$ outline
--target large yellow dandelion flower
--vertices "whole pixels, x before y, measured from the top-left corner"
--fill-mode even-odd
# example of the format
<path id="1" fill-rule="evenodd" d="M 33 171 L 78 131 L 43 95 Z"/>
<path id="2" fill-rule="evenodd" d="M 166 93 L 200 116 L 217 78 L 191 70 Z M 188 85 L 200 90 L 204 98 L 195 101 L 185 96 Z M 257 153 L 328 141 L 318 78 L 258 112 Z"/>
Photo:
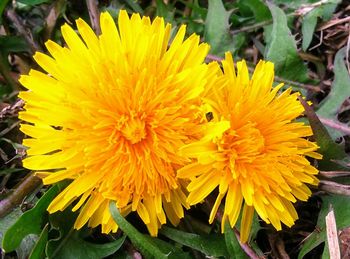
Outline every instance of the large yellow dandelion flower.
<path id="1" fill-rule="evenodd" d="M 190 193 L 187 200 L 191 206 L 200 202 L 218 187 L 218 194 L 208 222 L 212 223 L 221 201 L 225 198 L 225 205 L 222 223 L 222 230 L 227 219 L 232 227 L 235 225 L 243 205 L 241 224 L 241 241 L 246 242 L 249 236 L 253 215 L 255 210 L 264 221 L 273 225 L 277 230 L 281 230 L 281 222 L 288 226 L 292 226 L 298 217 L 293 205 L 296 199 L 307 200 L 311 193 L 306 184 L 317 185 L 318 181 L 315 176 L 318 172 L 304 156 L 321 158 L 315 151 L 318 147 L 304 138 L 313 134 L 311 128 L 293 120 L 303 113 L 303 107 L 297 99 L 299 93 L 292 93 L 290 88 L 281 94 L 277 94 L 282 85 L 272 88 L 274 76 L 274 65 L 270 62 L 259 61 L 251 80 L 244 60 L 237 63 L 237 73 L 236 73 L 231 55 L 226 53 L 226 59 L 222 62 L 224 71 L 215 84 L 209 89 L 205 99 L 205 104 L 207 111 L 212 111 L 214 119 L 207 124 L 204 130 L 204 136 L 198 141 L 186 146 L 181 150 L 184 156 L 195 159 L 193 163 L 186 166 L 178 171 L 178 177 L 192 179 L 187 189 Z"/>
<path id="2" fill-rule="evenodd" d="M 147 226 L 151 235 L 157 235 L 159 227 L 169 219 L 171 223 L 177 224 L 187 208 L 185 189 L 176 177 L 176 170 L 185 164 L 187 160 L 178 155 L 179 148 L 195 139 L 196 123 L 200 101 L 199 96 L 212 73 L 207 64 L 203 63 L 209 49 L 208 44 L 199 44 L 199 36 L 192 35 L 184 41 L 186 26 L 181 26 L 170 44 L 171 24 L 165 24 L 163 18 L 156 17 L 153 22 L 148 18 L 134 13 L 130 18 L 125 11 L 121 11 L 118 20 L 118 28 L 109 13 L 103 13 L 100 18 L 102 35 L 96 36 L 90 27 L 80 18 L 76 22 L 80 37 L 67 25 L 62 25 L 62 34 L 67 46 L 62 47 L 51 41 L 46 42 L 46 46 L 51 56 L 40 53 L 35 54 L 34 59 L 47 73 L 31 70 L 29 74 L 21 77 L 20 82 L 30 91 L 20 92 L 20 97 L 25 100 L 25 111 L 20 114 L 20 118 L 29 123 L 22 124 L 21 130 L 30 137 L 23 142 L 28 148 L 28 156 L 24 161 L 25 167 L 36 171 L 43 179 L 44 184 L 51 184 L 67 179 L 71 180 L 69 186 L 59 194 L 49 206 L 48 211 L 52 213 L 61 210 L 72 204 L 72 211 L 81 210 L 75 224 L 75 228 L 79 229 L 88 222 L 91 227 L 101 225 L 104 233 L 116 231 L 118 227 L 111 217 L 109 210 L 109 201 L 113 200 L 124 215 L 135 210 Z"/>

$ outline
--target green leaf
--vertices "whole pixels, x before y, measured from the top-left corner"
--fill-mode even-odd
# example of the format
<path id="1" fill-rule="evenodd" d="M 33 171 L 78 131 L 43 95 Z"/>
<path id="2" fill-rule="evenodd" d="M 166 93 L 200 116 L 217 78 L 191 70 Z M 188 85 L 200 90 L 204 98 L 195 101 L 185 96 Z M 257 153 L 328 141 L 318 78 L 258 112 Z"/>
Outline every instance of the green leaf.
<path id="1" fill-rule="evenodd" d="M 175 24 L 174 19 L 174 8 L 172 4 L 170 3 L 166 3 L 162 0 L 156 0 L 156 15 L 165 19 L 165 21 Z"/>
<path id="2" fill-rule="evenodd" d="M 270 11 L 266 5 L 260 0 L 242 0 L 239 2 L 241 6 L 242 5 L 246 6 L 253 12 L 256 22 L 260 22 L 272 19 Z"/>
<path id="3" fill-rule="evenodd" d="M 48 190 L 40 199 L 37 203 L 34 208 L 26 212 L 17 220 L 15 224 L 10 227 L 7 231 L 4 236 L 3 243 L 3 248 L 6 252 L 10 252 L 15 250 L 20 244 L 23 238 L 30 234 L 34 234 L 38 235 L 42 232 L 42 228 L 45 222 L 47 222 L 47 212 L 46 210 L 48 206 L 57 194 L 59 193 L 60 189 L 57 184 Z"/>
<path id="4" fill-rule="evenodd" d="M 188 35 L 195 33 L 198 35 L 203 35 L 205 30 L 205 20 L 207 16 L 207 12 L 208 12 L 207 8 L 202 7 L 198 2 L 200 0 L 196 0 L 192 1 L 187 1 L 185 4 L 187 9 L 191 10 L 190 15 L 181 17 L 178 18 L 175 24 L 177 23 L 186 24 L 187 28 L 186 29 Z M 160 0 L 158 1 L 162 1 L 164 0 Z"/>
<path id="5" fill-rule="evenodd" d="M 320 148 L 319 148 L 318 152 L 323 155 L 323 159 L 319 161 L 319 168 L 323 170 L 336 170 L 336 165 L 330 161 L 335 160 L 340 160 L 347 157 L 347 155 L 341 146 L 337 145 L 332 139 L 324 125 L 321 122 L 314 111 L 306 102 L 306 101 L 301 98 L 298 98 L 304 107 L 306 115 L 310 123 L 311 129 L 312 127 L 314 138 L 315 136 L 316 141 Z"/>
<path id="6" fill-rule="evenodd" d="M 284 12 L 279 8 L 271 3 L 268 3 L 268 6 L 271 12 L 273 18 L 273 22 L 271 35 L 271 39 L 266 49 L 265 59 L 269 60 L 273 62 L 275 66 L 276 74 L 286 79 L 302 82 L 306 82 L 310 81 L 308 77 L 307 68 L 303 62 L 298 55 L 295 39 L 292 37 L 291 32 L 287 24 L 287 18 Z"/>
<path id="7" fill-rule="evenodd" d="M 244 258 L 248 258 L 244 251 L 243 251 L 237 238 L 235 234 L 233 229 L 230 226 L 227 220 L 225 223 L 225 241 L 228 252 L 230 256 L 230 258 L 234 258 L 239 259 Z"/>
<path id="8" fill-rule="evenodd" d="M 9 63 L 8 56 L 11 52 L 30 52 L 30 49 L 27 43 L 24 39 L 23 37 L 13 36 L 0 36 L 0 65 L 1 69 L 0 74 L 6 75 L 10 75 L 9 74 L 11 70 L 11 67 Z M 7 76 L 6 78 L 7 84 L 4 85 L 0 85 L 0 97 L 1 97 L 5 94 L 10 94 L 13 90 L 17 88 L 17 84 L 11 76 Z"/>
<path id="9" fill-rule="evenodd" d="M 323 118 L 334 120 L 337 116 L 338 111 L 345 100 L 349 98 L 350 94 L 350 77 L 346 67 L 344 59 L 346 54 L 346 46 L 338 51 L 335 57 L 334 66 L 334 80 L 332 84 L 331 91 L 324 100 L 320 104 L 320 108 L 316 111 L 317 115 Z M 333 139 L 343 135 L 345 134 L 337 132 L 334 128 L 328 128 L 329 131 Z"/>
<path id="10" fill-rule="evenodd" d="M 3 0 L 1 1 L 0 2 L 0 25 L 2 22 L 2 15 L 4 10 L 6 6 L 9 1 L 10 0 Z"/>
<path id="11" fill-rule="evenodd" d="M 307 13 L 303 19 L 302 26 L 302 33 L 303 37 L 302 46 L 303 51 L 307 50 L 311 43 L 316 26 L 318 18 L 321 17 L 323 18 L 323 21 L 329 20 L 335 9 L 340 1 L 341 0 L 339 0 L 329 1 L 334 3 L 326 4 L 322 5 L 315 8 L 311 11 Z"/>
<path id="12" fill-rule="evenodd" d="M 156 246 L 146 238 L 123 217 L 120 213 L 118 209 L 115 204 L 115 202 L 111 201 L 109 207 L 113 218 L 118 225 L 121 230 L 127 235 L 135 247 L 147 258 L 147 257 L 152 258 L 152 257 L 159 258 L 167 258 L 169 257 L 165 254 Z"/>
<path id="13" fill-rule="evenodd" d="M 23 37 L 15 36 L 0 36 L 0 48 L 3 53 L 16 52 L 25 52 L 30 50 L 30 49 L 26 41 L 25 41 Z"/>
<path id="14" fill-rule="evenodd" d="M 142 15 L 143 15 L 144 12 L 140 5 L 138 4 L 136 0 L 124 0 L 124 2 L 125 2 L 131 7 L 133 11 L 138 13 Z"/>
<path id="15" fill-rule="evenodd" d="M 16 1 L 26 5 L 33 6 L 38 5 L 44 3 L 52 2 L 52 0 L 18 0 Z"/>
<path id="16" fill-rule="evenodd" d="M 18 259 L 26 259 L 28 258 L 36 243 L 38 239 L 38 236 L 34 234 L 30 234 L 23 238 L 23 239 L 20 244 L 20 246 L 16 248 L 16 252 L 17 256 Z"/>
<path id="17" fill-rule="evenodd" d="M 17 172 L 23 171 L 26 169 L 22 168 L 8 168 L 0 170 L 0 176 L 2 175 L 9 174 Z"/>
<path id="18" fill-rule="evenodd" d="M 124 236 L 112 242 L 107 243 L 103 244 L 96 244 L 86 241 L 80 237 L 78 231 L 73 230 L 68 236 L 64 237 L 61 243 L 62 245 L 56 248 L 55 253 L 53 253 L 51 258 L 60 259 L 65 259 L 88 258 L 104 258 L 111 255 L 120 249 L 125 240 L 126 236 Z"/>
<path id="19" fill-rule="evenodd" d="M 304 244 L 300 252 L 299 251 L 298 259 L 302 258 L 309 252 L 320 244 L 326 241 L 326 227 L 325 218 L 329 211 L 329 207 L 332 206 L 334 210 L 336 221 L 338 231 L 350 226 L 350 219 L 349 215 L 350 209 L 350 197 L 346 196 L 336 195 L 330 195 L 328 196 L 323 196 L 322 199 L 323 201 L 320 213 L 319 214 L 317 224 L 317 228 L 308 238 Z"/>
<path id="20" fill-rule="evenodd" d="M 2 243 L 4 235 L 9 228 L 10 227 L 14 224 L 23 213 L 19 207 L 17 207 L 10 213 L 4 217 L 0 219 L 0 245 L 2 249 Z"/>
<path id="21" fill-rule="evenodd" d="M 231 12 L 227 11 L 226 10 L 221 0 L 208 0 L 208 10 L 206 19 L 205 24 L 205 30 L 204 37 L 205 41 L 209 43 L 211 47 L 210 53 L 216 55 L 222 56 L 225 51 L 234 51 L 235 49 L 234 43 L 232 37 L 229 32 L 229 19 Z"/>
<path id="22" fill-rule="evenodd" d="M 199 235 L 185 232 L 174 229 L 167 227 L 163 227 L 160 231 L 160 233 L 168 238 L 177 242 L 183 245 L 190 247 L 203 253 L 208 256 L 223 256 L 227 257 L 228 253 L 223 235 L 217 234 L 203 235 Z"/>
<path id="23" fill-rule="evenodd" d="M 302 33 L 303 37 L 302 46 L 303 51 L 306 51 L 310 45 L 310 44 L 312 40 L 315 29 L 316 28 L 317 20 L 321 13 L 321 11 L 318 7 L 310 12 L 303 18 L 302 27 Z"/>
<path id="24" fill-rule="evenodd" d="M 274 0 L 273 2 L 277 5 L 284 5 L 289 8 L 293 9 L 297 9 L 298 8 L 302 5 L 312 4 L 313 3 L 317 1 L 318 0 L 296 0 L 292 1 L 288 0 Z"/>
<path id="25" fill-rule="evenodd" d="M 305 255 L 324 242 L 326 238 L 325 233 L 323 232 L 319 232 L 315 230 L 311 235 L 307 237 L 306 241 L 303 245 L 298 255 L 298 259 L 302 259 Z"/>
<path id="26" fill-rule="evenodd" d="M 49 240 L 46 249 L 46 256 L 50 258 L 61 259 L 90 258 L 103 258 L 108 256 L 114 253 L 121 247 L 124 242 L 126 237 L 124 236 L 112 242 L 107 243 L 103 244 L 97 244 L 86 241 L 82 237 L 86 235 L 84 229 L 79 231 L 72 229 L 77 216 L 77 213 L 72 212 L 70 207 L 64 210 L 64 211 L 55 213 L 50 215 L 50 224 L 54 230 L 51 232 L 59 232 L 59 236 L 57 238 Z"/>
<path id="27" fill-rule="evenodd" d="M 329 0 L 328 3 L 321 6 L 323 10 L 322 13 L 322 17 L 323 21 L 327 21 L 331 19 L 338 5 L 339 4 L 343 1 L 340 0 Z"/>
<path id="28" fill-rule="evenodd" d="M 256 239 L 257 235 L 257 234 L 262 227 L 261 227 L 259 222 L 259 218 L 256 212 L 254 212 L 254 215 L 252 220 L 252 224 L 249 236 L 251 237 L 248 239 L 252 240 Z M 238 228 L 236 229 L 240 229 L 241 227 L 242 212 L 241 210 L 239 217 L 239 218 L 235 226 Z"/>
<path id="29" fill-rule="evenodd" d="M 328 244 L 328 240 L 326 238 L 325 243 L 325 247 L 322 254 L 322 259 L 329 259 L 330 257 Z"/>
<path id="30" fill-rule="evenodd" d="M 29 259 L 45 258 L 45 249 L 48 239 L 48 225 L 47 223 L 41 233 L 39 238 L 30 254 Z"/>
<path id="31" fill-rule="evenodd" d="M 50 258 L 55 258 L 56 256 L 60 256 L 60 254 L 65 253 L 65 244 L 68 240 L 72 238 L 71 236 L 78 232 L 73 229 L 73 226 L 77 216 L 77 213 L 72 212 L 70 206 L 63 211 L 60 211 L 49 215 L 49 220 L 51 228 L 49 235 L 56 238 L 51 238 L 48 242 L 45 251 L 46 255 Z M 56 237 L 55 235 L 58 231 L 58 236 Z M 63 252 L 62 250 L 63 247 Z"/>
<path id="32" fill-rule="evenodd" d="M 157 238 L 150 237 L 149 235 L 145 235 L 143 236 L 147 239 L 157 247 L 165 254 L 169 256 L 167 257 L 170 259 L 175 259 L 179 258 L 184 259 L 188 259 L 192 258 L 187 251 L 186 253 L 179 248 L 171 244 L 170 243 Z"/>
<path id="33" fill-rule="evenodd" d="M 189 252 L 185 252 L 183 251 L 179 248 L 174 246 L 168 242 L 164 241 L 160 239 L 151 237 L 148 235 L 143 235 L 143 236 L 156 246 L 164 253 L 169 257 L 166 258 L 173 259 L 179 259 L 177 258 L 185 259 L 189 259 L 193 258 L 190 254 Z M 117 253 L 113 255 L 113 258 L 118 259 L 133 259 L 134 257 L 127 253 L 126 249 L 122 249 L 117 252 Z"/>

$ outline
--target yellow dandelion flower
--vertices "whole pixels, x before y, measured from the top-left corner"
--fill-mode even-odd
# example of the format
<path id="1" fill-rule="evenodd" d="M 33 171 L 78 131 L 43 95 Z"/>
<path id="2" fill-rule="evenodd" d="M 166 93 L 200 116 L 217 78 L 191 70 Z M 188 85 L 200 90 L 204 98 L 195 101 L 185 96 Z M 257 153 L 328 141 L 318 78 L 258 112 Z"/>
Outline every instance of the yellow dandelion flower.
<path id="1" fill-rule="evenodd" d="M 29 91 L 21 92 L 20 97 L 25 100 L 25 111 L 20 114 L 20 118 L 27 122 L 21 125 L 22 132 L 31 137 L 24 140 L 24 145 L 28 146 L 28 156 L 23 162 L 25 167 L 36 171 L 43 179 L 44 184 L 52 184 L 65 179 L 71 179 L 69 186 L 53 200 L 48 209 L 50 214 L 63 209 L 72 204 L 74 212 L 80 208 L 80 213 L 75 223 L 75 228 L 79 229 L 88 222 L 88 226 L 95 227 L 101 224 L 103 233 L 116 231 L 118 227 L 111 217 L 108 204 L 112 199 L 125 216 L 131 211 L 136 211 L 148 228 L 151 235 L 156 236 L 159 228 L 168 219 L 175 225 L 184 214 L 184 207 L 188 208 L 185 191 L 182 183 L 176 177 L 176 170 L 185 164 L 187 160 L 177 154 L 179 148 L 195 140 L 196 124 L 200 102 L 199 98 L 211 73 L 208 64 L 203 63 L 209 49 L 209 45 L 199 42 L 199 36 L 194 34 L 184 40 L 186 28 L 181 26 L 170 44 L 171 24 L 165 24 L 163 19 L 158 17 L 151 21 L 149 17 L 141 17 L 137 13 L 129 17 L 126 11 L 119 11 L 118 28 L 109 13 L 103 13 L 100 18 L 102 35 L 97 36 L 83 20 L 79 19 L 76 22 L 80 37 L 69 25 L 63 25 L 61 31 L 67 46 L 62 47 L 51 41 L 46 42 L 46 46 L 51 56 L 40 53 L 35 54 L 34 58 L 47 74 L 32 69 L 29 74 L 21 77 L 20 81 Z"/>
<path id="2" fill-rule="evenodd" d="M 290 88 L 281 94 L 277 94 L 282 85 L 272 88 L 274 77 L 274 65 L 270 62 L 260 61 L 251 79 L 244 61 L 237 63 L 237 72 L 236 74 L 231 54 L 227 53 L 226 58 L 222 63 L 224 72 L 209 89 L 204 100 L 206 108 L 210 107 L 214 119 L 207 123 L 203 131 L 204 136 L 198 141 L 187 145 L 180 150 L 185 157 L 194 159 L 194 162 L 178 170 L 178 177 L 191 179 L 187 189 L 190 193 L 187 199 L 190 205 L 199 203 L 218 187 L 218 194 L 208 222 L 212 223 L 219 206 L 225 197 L 225 205 L 222 226 L 223 231 L 225 220 L 229 220 L 231 227 L 235 225 L 243 205 L 241 225 L 241 241 L 246 242 L 249 236 L 254 210 L 264 221 L 273 225 L 277 230 L 281 230 L 281 222 L 290 227 L 298 217 L 293 204 L 297 199 L 306 201 L 311 193 L 306 184 L 317 185 L 318 181 L 315 176 L 318 172 L 304 156 L 322 158 L 316 151 L 317 145 L 303 138 L 312 135 L 312 129 L 302 123 L 292 121 L 303 113 L 303 107 L 297 99 L 299 93 L 292 93 Z"/>

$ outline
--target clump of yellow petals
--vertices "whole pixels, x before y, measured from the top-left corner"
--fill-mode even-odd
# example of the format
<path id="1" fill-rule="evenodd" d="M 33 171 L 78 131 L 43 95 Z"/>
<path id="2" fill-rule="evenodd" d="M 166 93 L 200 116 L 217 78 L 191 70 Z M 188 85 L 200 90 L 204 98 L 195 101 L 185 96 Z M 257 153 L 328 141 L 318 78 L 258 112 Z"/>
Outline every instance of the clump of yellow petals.
<path id="1" fill-rule="evenodd" d="M 235 225 L 243 205 L 241 224 L 241 241 L 246 242 L 249 237 L 254 211 L 266 222 L 272 224 L 277 230 L 281 230 L 281 222 L 290 227 L 298 217 L 293 204 L 297 199 L 305 201 L 312 194 L 306 184 L 317 185 L 318 181 L 315 175 L 319 172 L 310 163 L 305 156 L 320 158 L 319 154 L 315 152 L 317 145 L 304 138 L 313 134 L 310 127 L 293 120 L 302 114 L 304 110 L 297 98 L 299 93 L 292 93 L 291 88 L 278 95 L 282 83 L 273 89 L 272 85 L 274 78 L 274 65 L 270 62 L 260 61 L 250 79 L 246 63 L 242 61 L 237 63 L 236 73 L 231 54 L 226 54 L 226 58 L 222 63 L 224 71 L 207 91 L 204 105 L 207 111 L 212 112 L 214 119 L 207 123 L 203 131 L 203 137 L 198 141 L 187 145 L 180 150 L 185 157 L 194 159 L 194 162 L 178 170 L 178 177 L 192 179 L 187 189 L 190 193 L 187 200 L 190 205 L 199 203 L 218 187 L 218 194 L 208 222 L 212 223 L 221 201 L 225 198 L 225 205 L 222 223 L 222 230 L 227 219 L 232 227 Z"/>
<path id="2" fill-rule="evenodd" d="M 164 19 L 157 17 L 153 22 L 148 18 L 133 14 L 130 18 L 125 11 L 119 11 L 118 28 L 109 13 L 103 13 L 100 18 L 102 35 L 97 36 L 83 20 L 78 19 L 76 23 L 80 36 L 68 25 L 62 25 L 62 34 L 67 46 L 63 47 L 51 41 L 46 42 L 46 46 L 51 56 L 41 53 L 36 53 L 34 59 L 47 73 L 31 70 L 29 74 L 21 77 L 20 82 L 30 91 L 20 92 L 20 97 L 25 100 L 25 111 L 20 114 L 20 118 L 28 122 L 21 125 L 22 132 L 31 137 L 24 140 L 24 145 L 28 146 L 28 156 L 24 161 L 25 167 L 36 171 L 43 179 L 44 184 L 51 184 L 67 179 L 72 181 L 53 201 L 47 210 L 51 213 L 62 210 L 71 205 L 73 211 L 80 209 L 80 213 L 75 223 L 75 228 L 79 229 L 88 222 L 88 226 L 95 227 L 101 224 L 103 233 L 116 231 L 118 227 L 111 217 L 109 210 L 109 201 L 113 200 L 124 215 L 135 210 L 147 226 L 151 235 L 156 236 L 159 228 L 168 219 L 175 225 L 184 214 L 184 209 L 189 207 L 186 201 L 186 191 L 181 181 L 176 178 L 176 170 L 184 165 L 187 160 L 178 154 L 179 148 L 190 143 L 196 138 L 199 103 L 199 96 L 204 90 L 204 86 L 213 74 L 207 64 L 203 63 L 209 49 L 208 44 L 199 44 L 199 36 L 193 34 L 185 40 L 185 26 L 181 26 L 170 44 L 171 24 L 165 24 Z"/>

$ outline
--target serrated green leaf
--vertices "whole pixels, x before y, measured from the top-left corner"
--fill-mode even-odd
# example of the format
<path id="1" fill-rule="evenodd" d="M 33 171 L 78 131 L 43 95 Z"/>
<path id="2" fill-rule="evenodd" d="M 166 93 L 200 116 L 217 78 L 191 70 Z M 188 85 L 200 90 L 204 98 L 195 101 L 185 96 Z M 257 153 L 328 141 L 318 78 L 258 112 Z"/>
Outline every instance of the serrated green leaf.
<path id="1" fill-rule="evenodd" d="M 15 250 L 20 244 L 24 237 L 30 234 L 34 234 L 39 235 L 41 232 L 44 224 L 47 220 L 47 212 L 46 210 L 48 206 L 57 194 L 59 193 L 60 189 L 57 184 L 48 190 L 40 199 L 34 207 L 26 212 L 17 220 L 15 224 L 10 227 L 7 231 L 4 236 L 3 243 L 3 248 L 6 252 L 10 252 Z"/>
<path id="2" fill-rule="evenodd" d="M 60 211 L 49 215 L 49 220 L 51 228 L 49 232 L 59 233 L 58 237 L 52 238 L 48 241 L 45 251 L 47 257 L 54 258 L 61 253 L 63 253 L 61 247 L 65 245 L 65 242 L 71 238 L 71 236 L 77 232 L 73 228 L 73 226 L 77 216 L 77 213 L 72 212 L 70 208 L 68 208 L 63 211 Z M 54 236 L 53 234 L 50 236 Z"/>
<path id="3" fill-rule="evenodd" d="M 244 251 L 243 251 L 237 238 L 235 234 L 233 229 L 230 226 L 227 220 L 225 223 L 225 241 L 228 252 L 230 256 L 230 258 L 242 259 L 243 258 L 248 258 Z"/>
<path id="4" fill-rule="evenodd" d="M 326 241 L 326 227 L 325 218 L 329 211 L 329 207 L 332 206 L 334 210 L 336 221 L 337 229 L 340 230 L 350 226 L 350 219 L 349 215 L 350 211 L 350 197 L 346 196 L 336 195 L 330 195 L 328 196 L 323 196 L 322 198 L 323 202 L 318 218 L 317 224 L 317 228 L 308 238 L 304 244 L 300 252 L 299 251 L 298 259 L 302 259 L 305 255 L 320 244 Z"/>
<path id="5" fill-rule="evenodd" d="M 112 242 L 107 243 L 103 244 L 97 244 L 89 242 L 84 240 L 83 237 L 86 231 L 83 229 L 79 231 L 72 229 L 77 216 L 77 213 L 72 212 L 70 207 L 64 210 L 64 211 L 55 213 L 50 215 L 50 223 L 53 228 L 59 232 L 59 237 L 50 240 L 47 244 L 46 251 L 46 255 L 48 258 L 63 259 L 88 258 L 95 258 L 97 259 L 106 257 L 114 253 L 121 247 L 124 242 L 126 237 L 124 236 Z"/>
<path id="6" fill-rule="evenodd" d="M 185 232 L 174 229 L 167 227 L 163 227 L 160 231 L 160 233 L 168 238 L 181 244 L 190 247 L 203 253 L 208 256 L 223 256 L 227 257 L 228 253 L 223 235 L 218 234 L 204 235 L 199 235 Z"/>
<path id="7" fill-rule="evenodd" d="M 280 8 L 270 3 L 267 4 L 271 12 L 273 18 L 273 22 L 271 36 L 271 40 L 267 46 L 265 55 L 265 59 L 274 62 L 276 74 L 286 79 L 302 82 L 306 82 L 310 81 L 308 77 L 307 68 L 306 66 L 300 58 L 298 54 L 295 40 L 292 36 L 287 24 L 287 18 L 284 12 Z"/>
<path id="8" fill-rule="evenodd" d="M 29 259 L 32 259 L 45 258 L 45 249 L 48 239 L 48 224 L 46 224 L 39 237 L 39 238 L 30 254 Z"/>
<path id="9" fill-rule="evenodd" d="M 63 245 L 59 247 L 59 250 L 50 258 L 61 259 L 65 259 L 88 258 L 92 258 L 97 259 L 104 258 L 116 252 L 121 247 L 125 240 L 126 236 L 124 236 L 112 242 L 107 243 L 103 244 L 96 244 L 86 241 L 79 237 L 78 231 L 74 231 L 64 239 Z"/>
<path id="10" fill-rule="evenodd" d="M 227 11 L 226 10 L 221 0 L 208 0 L 208 10 L 206 19 L 205 24 L 205 30 L 204 37 L 205 41 L 209 43 L 211 47 L 210 52 L 212 54 L 221 56 L 227 51 L 234 51 L 235 47 L 231 36 L 229 32 L 229 19 L 231 12 Z"/>
<path id="11" fill-rule="evenodd" d="M 334 64 L 334 80 L 332 84 L 330 93 L 327 96 L 320 104 L 320 108 L 316 112 L 318 116 L 328 119 L 334 120 L 337 116 L 338 111 L 343 103 L 350 95 L 350 77 L 347 69 L 345 63 L 344 59 L 346 54 L 346 46 L 338 51 L 335 57 Z M 332 128 L 328 128 L 328 130 L 333 139 L 343 135 Z"/>
<path id="12" fill-rule="evenodd" d="M 111 201 L 110 204 L 109 208 L 113 218 L 118 225 L 121 230 L 127 235 L 135 247 L 147 258 L 167 258 L 169 257 L 165 254 L 156 246 L 146 238 L 123 217 L 120 213 L 118 209 L 115 204 L 115 202 Z"/>

